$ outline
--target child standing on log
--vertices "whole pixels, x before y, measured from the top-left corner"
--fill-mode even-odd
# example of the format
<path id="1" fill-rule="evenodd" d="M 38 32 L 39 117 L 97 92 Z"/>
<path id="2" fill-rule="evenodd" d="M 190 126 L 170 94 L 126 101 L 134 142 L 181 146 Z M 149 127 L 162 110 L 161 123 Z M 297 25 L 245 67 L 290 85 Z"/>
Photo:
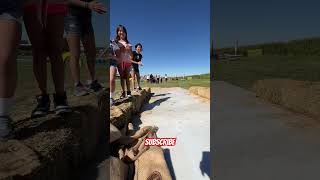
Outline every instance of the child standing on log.
<path id="1" fill-rule="evenodd" d="M 113 39 L 111 42 L 110 40 L 110 46 L 108 52 L 108 57 L 110 61 L 110 96 L 110 105 L 111 107 L 114 103 L 115 84 L 117 69 L 117 67 L 119 63 L 120 50 L 119 46 L 117 44 Z"/>
<path id="2" fill-rule="evenodd" d="M 136 89 L 138 91 L 142 90 L 140 84 L 140 79 L 139 65 L 142 66 L 143 66 L 142 61 L 142 57 L 143 57 L 141 53 L 142 51 L 142 44 L 139 43 L 135 45 L 136 52 L 135 50 L 133 53 L 133 59 L 131 60 L 132 64 L 131 76 L 132 78 L 133 84 L 133 88 Z M 135 80 L 137 80 L 138 87 L 136 88 L 135 84 Z"/>
<path id="3" fill-rule="evenodd" d="M 130 79 L 129 79 L 131 67 L 132 51 L 132 46 L 129 42 L 127 36 L 127 31 L 125 27 L 121 25 L 120 24 L 117 28 L 116 33 L 117 33 L 116 40 L 117 43 L 120 48 L 120 52 L 119 59 L 120 57 L 120 62 L 118 65 L 118 69 L 121 79 L 121 84 L 122 92 L 120 98 L 121 99 L 126 97 L 130 98 L 132 97 L 130 87 Z M 127 89 L 127 93 L 125 90 L 125 83 L 126 85 Z"/>

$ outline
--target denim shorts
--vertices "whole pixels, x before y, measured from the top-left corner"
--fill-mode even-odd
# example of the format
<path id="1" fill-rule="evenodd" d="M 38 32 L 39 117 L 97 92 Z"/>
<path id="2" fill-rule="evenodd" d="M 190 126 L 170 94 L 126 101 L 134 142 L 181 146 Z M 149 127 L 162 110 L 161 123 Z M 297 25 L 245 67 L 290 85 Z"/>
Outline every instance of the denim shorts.
<path id="1" fill-rule="evenodd" d="M 110 66 L 112 66 L 117 67 L 118 65 L 117 60 L 113 59 L 110 59 Z"/>
<path id="2" fill-rule="evenodd" d="M 91 16 L 77 16 L 69 14 L 67 14 L 64 20 L 65 31 L 67 35 L 71 34 L 76 35 L 83 36 L 86 34 L 93 33 L 93 28 L 91 20 Z"/>
<path id="3" fill-rule="evenodd" d="M 134 64 L 132 64 L 132 68 L 131 71 L 136 73 L 140 73 L 139 70 L 139 66 L 138 66 Z"/>
<path id="4" fill-rule="evenodd" d="M 19 4 L 20 2 L 16 0 L 1 0 L 0 6 L 0 20 L 4 20 L 15 21 L 21 24 L 22 20 L 22 10 Z"/>

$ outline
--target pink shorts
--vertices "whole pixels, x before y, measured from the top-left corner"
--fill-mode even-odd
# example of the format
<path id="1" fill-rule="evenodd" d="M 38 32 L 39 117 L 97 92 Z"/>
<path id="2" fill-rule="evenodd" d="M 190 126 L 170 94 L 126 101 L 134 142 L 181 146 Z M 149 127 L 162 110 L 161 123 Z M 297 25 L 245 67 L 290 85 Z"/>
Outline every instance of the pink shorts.
<path id="1" fill-rule="evenodd" d="M 132 65 L 131 62 L 122 62 L 118 64 L 118 70 L 121 78 L 123 79 L 127 79 L 129 75 L 131 68 Z"/>

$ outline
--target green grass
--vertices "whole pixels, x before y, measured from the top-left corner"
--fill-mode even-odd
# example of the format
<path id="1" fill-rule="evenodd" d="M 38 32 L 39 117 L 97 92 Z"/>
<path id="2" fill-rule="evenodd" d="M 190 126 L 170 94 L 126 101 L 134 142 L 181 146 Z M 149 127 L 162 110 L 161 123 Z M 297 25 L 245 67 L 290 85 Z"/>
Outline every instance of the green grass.
<path id="1" fill-rule="evenodd" d="M 18 81 L 16 93 L 16 100 L 17 104 L 22 103 L 26 104 L 26 102 L 30 101 L 34 101 L 35 95 L 39 94 L 39 92 L 36 81 L 33 74 L 32 62 L 31 57 L 23 57 L 19 58 L 24 60 L 18 60 Z M 188 88 L 192 86 L 199 86 L 210 87 L 210 74 L 203 74 L 201 75 L 194 75 L 192 80 L 169 80 L 166 84 L 165 82 L 158 84 L 141 83 L 142 87 L 176 87 Z M 105 64 L 96 64 L 96 76 L 102 85 L 108 88 L 109 84 L 109 79 L 107 65 Z M 65 67 L 65 85 L 68 95 L 72 95 L 73 86 L 73 82 L 71 78 L 70 70 L 68 64 Z M 48 81 L 48 92 L 53 94 L 54 90 L 51 73 L 50 68 L 50 64 L 49 62 L 47 67 Z M 83 83 L 85 83 L 87 75 L 86 67 L 81 67 L 81 79 Z M 121 88 L 119 80 L 116 80 L 116 91 L 119 92 Z"/>
<path id="2" fill-rule="evenodd" d="M 195 75 L 188 76 L 186 77 L 191 77 L 195 79 L 210 79 L 210 73 L 205 73 L 207 74 L 203 74 Z"/>
<path id="3" fill-rule="evenodd" d="M 213 74 L 215 80 L 222 80 L 247 89 L 251 88 L 255 81 L 263 79 L 281 78 L 285 78 L 297 80 L 310 81 L 320 81 L 320 57 L 310 56 L 262 56 L 260 57 L 247 57 L 232 61 L 225 60 L 221 61 L 215 61 L 213 67 Z"/>
<path id="4" fill-rule="evenodd" d="M 39 94 L 39 90 L 35 79 L 33 74 L 32 61 L 31 59 L 24 59 L 18 61 L 18 80 L 16 92 L 16 95 L 15 95 L 17 103 L 22 102 L 28 99 L 33 98 L 34 100 L 35 95 Z M 105 86 L 110 85 L 107 82 L 109 79 L 107 71 L 107 65 L 97 64 L 96 67 L 96 75 L 99 81 Z M 65 72 L 65 85 L 67 93 L 70 94 L 72 93 L 73 82 L 72 81 L 69 66 L 66 64 L 64 72 Z M 52 80 L 50 63 L 48 63 L 47 67 L 48 83 L 47 81 L 48 91 L 50 93 L 54 93 L 54 85 Z M 87 72 L 85 67 L 81 67 L 81 79 L 83 83 L 86 83 L 87 78 Z"/>
<path id="5" fill-rule="evenodd" d="M 141 83 L 142 89 L 143 87 L 158 88 L 162 88 L 179 87 L 187 89 L 191 87 L 191 86 L 195 86 L 210 87 L 210 74 L 205 74 L 203 75 L 195 75 L 191 76 L 194 78 L 191 80 L 168 80 L 167 82 L 163 81 L 163 83 L 155 84 L 153 84 L 145 82 L 142 81 Z M 116 96 L 120 96 L 121 89 L 120 80 L 116 80 Z M 131 87 L 132 89 L 132 85 L 131 83 Z"/>

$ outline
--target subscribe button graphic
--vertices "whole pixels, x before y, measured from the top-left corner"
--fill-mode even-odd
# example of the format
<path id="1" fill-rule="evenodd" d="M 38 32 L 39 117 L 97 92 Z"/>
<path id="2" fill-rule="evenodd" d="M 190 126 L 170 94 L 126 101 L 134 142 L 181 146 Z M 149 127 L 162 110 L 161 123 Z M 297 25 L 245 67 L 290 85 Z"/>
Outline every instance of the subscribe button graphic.
<path id="1" fill-rule="evenodd" d="M 175 146 L 176 144 L 176 138 L 146 138 L 144 142 L 144 145 L 147 146 Z"/>

